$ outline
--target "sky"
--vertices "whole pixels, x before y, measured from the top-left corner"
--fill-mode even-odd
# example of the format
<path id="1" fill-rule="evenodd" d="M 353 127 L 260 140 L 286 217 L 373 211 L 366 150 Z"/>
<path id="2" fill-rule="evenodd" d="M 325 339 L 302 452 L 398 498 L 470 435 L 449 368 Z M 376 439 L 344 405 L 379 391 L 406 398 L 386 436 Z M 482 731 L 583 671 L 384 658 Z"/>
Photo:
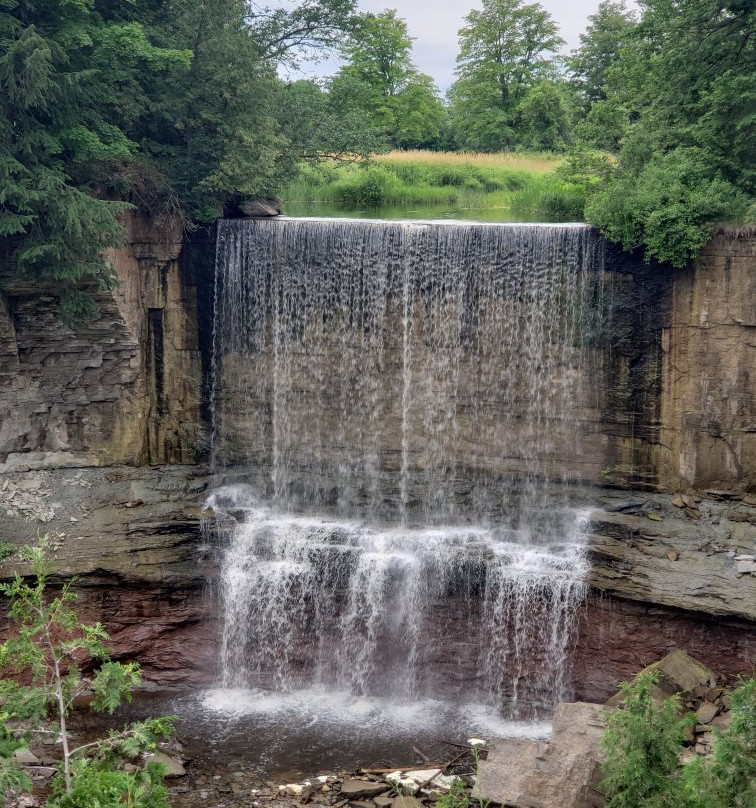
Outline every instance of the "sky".
<path id="1" fill-rule="evenodd" d="M 430 75 L 443 94 L 453 81 L 458 42 L 458 31 L 462 27 L 464 18 L 472 8 L 481 8 L 481 0 L 360 0 L 358 4 L 362 12 L 378 12 L 388 8 L 395 8 L 400 16 L 407 20 L 410 35 L 415 38 L 413 53 L 413 58 L 419 70 Z M 596 11 L 600 0 L 540 0 L 541 4 L 552 16 L 558 24 L 562 38 L 566 41 L 566 51 L 571 50 L 579 44 L 579 36 L 585 30 L 588 16 Z M 318 77 L 333 74 L 338 68 L 338 62 L 332 59 L 316 65 L 306 64 L 303 71 L 306 76 Z M 627 3 L 628 7 L 634 7 L 632 0 Z M 292 79 L 302 77 L 291 74 Z"/>

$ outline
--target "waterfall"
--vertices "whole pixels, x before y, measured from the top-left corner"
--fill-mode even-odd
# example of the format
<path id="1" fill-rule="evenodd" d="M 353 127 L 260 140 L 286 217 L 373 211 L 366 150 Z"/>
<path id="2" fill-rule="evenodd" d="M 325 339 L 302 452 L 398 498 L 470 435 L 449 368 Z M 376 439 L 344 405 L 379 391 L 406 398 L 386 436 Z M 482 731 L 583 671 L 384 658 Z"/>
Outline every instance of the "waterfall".
<path id="1" fill-rule="evenodd" d="M 565 493 L 581 464 L 581 415 L 592 393 L 591 344 L 601 326 L 602 244 L 591 229 L 580 225 L 521 225 L 282 219 L 220 222 L 217 245 L 213 409 L 213 459 L 216 470 L 245 479 L 245 484 L 219 489 L 210 501 L 217 511 L 233 515 L 222 573 L 224 620 L 221 661 L 223 686 L 290 690 L 314 685 L 395 697 L 480 695 L 512 717 L 539 714 L 569 695 L 569 649 L 574 633 L 575 609 L 584 594 L 583 515 Z"/>

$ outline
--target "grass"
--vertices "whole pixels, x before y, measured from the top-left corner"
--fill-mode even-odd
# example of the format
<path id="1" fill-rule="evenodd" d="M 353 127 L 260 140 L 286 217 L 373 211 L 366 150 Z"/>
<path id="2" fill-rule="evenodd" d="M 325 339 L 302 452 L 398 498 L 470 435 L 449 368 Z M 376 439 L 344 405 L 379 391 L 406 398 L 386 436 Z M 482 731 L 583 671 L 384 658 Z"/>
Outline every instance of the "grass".
<path id="1" fill-rule="evenodd" d="M 298 178 L 284 192 L 284 201 L 325 203 L 337 207 L 344 212 L 370 209 L 378 211 L 382 208 L 422 207 L 429 216 L 443 209 L 492 211 L 501 211 L 501 219 L 514 218 L 544 219 L 550 221 L 578 220 L 582 218 L 583 192 L 577 187 L 566 182 L 553 172 L 561 160 L 549 155 L 525 155 L 509 153 L 483 154 L 416 151 L 396 151 L 377 156 L 368 164 L 345 164 L 325 163 L 301 166 Z"/>
<path id="2" fill-rule="evenodd" d="M 536 173 L 544 173 L 552 170 L 558 166 L 562 158 L 547 154 L 539 155 L 529 155 L 512 152 L 484 153 L 474 152 L 437 152 L 421 150 L 396 150 L 384 154 L 378 155 L 374 158 L 377 162 L 394 164 L 399 163 L 418 163 L 428 165 L 467 165 L 472 164 L 481 168 L 506 169 L 521 170 Z"/>

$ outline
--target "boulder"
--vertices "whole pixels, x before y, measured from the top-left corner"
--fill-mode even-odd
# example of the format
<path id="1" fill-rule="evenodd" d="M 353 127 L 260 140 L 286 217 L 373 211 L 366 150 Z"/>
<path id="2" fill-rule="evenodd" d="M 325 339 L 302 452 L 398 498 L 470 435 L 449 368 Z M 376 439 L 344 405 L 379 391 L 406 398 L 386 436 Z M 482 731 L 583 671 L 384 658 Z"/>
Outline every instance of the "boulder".
<path id="1" fill-rule="evenodd" d="M 157 762 L 163 764 L 165 771 L 165 778 L 171 778 L 182 777 L 186 775 L 186 771 L 180 761 L 164 753 L 156 753 L 150 757 L 150 762 Z"/>
<path id="2" fill-rule="evenodd" d="M 31 750 L 26 747 L 14 750 L 13 756 L 17 763 L 23 766 L 33 766 L 40 765 L 41 761 Z"/>
<path id="3" fill-rule="evenodd" d="M 717 705 L 705 700 L 701 703 L 696 712 L 697 721 L 703 725 L 708 725 L 717 716 L 720 711 L 720 707 Z"/>
<path id="4" fill-rule="evenodd" d="M 676 650 L 644 669 L 640 674 L 655 670 L 659 672 L 658 684 L 655 695 L 659 699 L 667 698 L 678 693 L 689 694 L 698 688 L 707 689 L 712 686 L 716 678 L 710 670 L 681 650 Z M 607 707 L 616 707 L 622 702 L 622 693 L 617 693 L 606 702 Z"/>
<path id="5" fill-rule="evenodd" d="M 599 741 L 605 727 L 601 717 L 602 706 L 588 703 L 559 704 L 554 717 L 552 735 L 549 743 L 516 739 L 496 741 L 490 745 L 488 759 L 480 762 L 477 782 L 472 794 L 474 799 L 499 803 L 514 808 L 601 808 L 606 800 L 597 786 L 601 778 L 600 765 L 602 758 Z"/>
<path id="6" fill-rule="evenodd" d="M 280 215 L 282 211 L 281 202 L 278 200 L 247 200 L 242 202 L 238 205 L 239 209 L 244 216 L 254 218 L 261 218 L 274 217 Z"/>
<path id="7" fill-rule="evenodd" d="M 358 800 L 362 798 L 372 798 L 388 791 L 389 787 L 386 783 L 361 780 L 352 778 L 344 781 L 341 787 L 341 797 L 350 800 Z"/>

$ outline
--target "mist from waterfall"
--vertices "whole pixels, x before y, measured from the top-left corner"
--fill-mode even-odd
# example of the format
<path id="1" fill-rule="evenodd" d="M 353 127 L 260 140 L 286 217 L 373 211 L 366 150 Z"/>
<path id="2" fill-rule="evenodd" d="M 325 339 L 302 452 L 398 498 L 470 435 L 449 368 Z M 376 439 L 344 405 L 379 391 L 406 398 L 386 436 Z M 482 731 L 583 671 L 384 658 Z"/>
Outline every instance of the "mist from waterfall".
<path id="1" fill-rule="evenodd" d="M 591 229 L 580 225 L 522 225 L 281 219 L 270 221 L 223 221 L 218 230 L 214 342 L 213 463 L 219 477 L 244 483 L 223 486 L 210 498 L 229 539 L 222 570 L 223 627 L 221 668 L 222 686 L 288 692 L 315 686 L 364 696 L 478 698 L 511 717 L 547 714 L 555 702 L 570 696 L 569 655 L 586 567 L 581 537 L 585 515 L 564 494 L 581 461 L 579 410 L 590 391 L 590 344 L 600 324 L 602 245 Z"/>

